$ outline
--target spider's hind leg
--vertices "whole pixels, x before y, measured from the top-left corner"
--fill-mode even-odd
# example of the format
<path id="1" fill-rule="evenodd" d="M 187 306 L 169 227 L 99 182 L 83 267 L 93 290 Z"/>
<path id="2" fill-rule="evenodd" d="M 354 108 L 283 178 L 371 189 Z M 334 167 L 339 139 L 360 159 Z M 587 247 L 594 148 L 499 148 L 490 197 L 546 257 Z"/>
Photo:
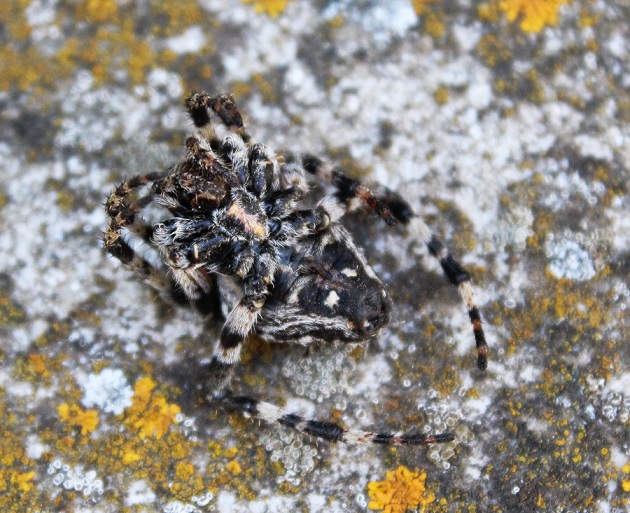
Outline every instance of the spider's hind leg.
<path id="1" fill-rule="evenodd" d="M 222 399 L 222 404 L 230 411 L 236 411 L 270 423 L 277 423 L 313 437 L 335 443 L 360 444 L 366 443 L 371 444 L 400 445 L 427 445 L 437 443 L 446 443 L 454 440 L 454 436 L 448 433 L 433 435 L 417 433 L 378 433 L 344 428 L 336 423 L 305 418 L 298 414 L 286 411 L 275 405 L 249 397 L 228 395 Z"/>
<path id="2" fill-rule="evenodd" d="M 471 282 L 471 276 L 458 261 L 453 258 L 446 247 L 435 235 L 422 219 L 415 214 L 407 202 L 398 194 L 386 188 L 377 192 L 340 171 L 329 167 L 320 159 L 312 155 L 307 154 L 302 156 L 302 164 L 305 170 L 337 188 L 337 193 L 333 196 L 341 206 L 347 209 L 350 200 L 356 198 L 371 209 L 390 226 L 405 225 L 412 234 L 426 245 L 429 251 L 439 262 L 445 275 L 452 284 L 458 287 L 459 292 L 467 308 L 475 339 L 477 352 L 477 367 L 483 371 L 487 369 L 487 354 L 488 350 L 480 314 L 475 301 L 474 289 Z"/>
<path id="3" fill-rule="evenodd" d="M 484 372 L 487 367 L 487 355 L 488 349 L 479 309 L 476 305 L 475 292 L 472 284 L 470 275 L 457 260 L 452 257 L 447 248 L 431 231 L 422 218 L 415 216 L 407 224 L 410 232 L 425 243 L 431 255 L 437 259 L 445 275 L 452 285 L 456 286 L 467 309 L 475 340 L 477 353 L 477 367 Z"/>
<path id="4" fill-rule="evenodd" d="M 305 170 L 321 179 L 321 180 L 334 186 L 337 190 L 334 197 L 341 207 L 347 210 L 351 200 L 355 198 L 372 210 L 391 227 L 401 223 L 406 224 L 414 214 L 411 208 L 405 200 L 397 194 L 387 189 L 378 194 L 361 182 L 348 176 L 340 170 L 332 168 L 324 163 L 321 159 L 306 153 L 302 158 L 302 164 Z"/>

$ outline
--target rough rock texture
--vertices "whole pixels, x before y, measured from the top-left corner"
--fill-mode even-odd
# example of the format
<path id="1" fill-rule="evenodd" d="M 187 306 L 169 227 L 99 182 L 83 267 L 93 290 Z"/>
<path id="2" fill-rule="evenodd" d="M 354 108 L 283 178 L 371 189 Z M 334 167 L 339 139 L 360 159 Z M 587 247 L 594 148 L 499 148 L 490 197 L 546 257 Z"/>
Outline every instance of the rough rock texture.
<path id="1" fill-rule="evenodd" d="M 167 2 L 13 0 L 0 9 L 0 511 L 149 512 L 350 512 L 378 508 L 397 513 L 424 503 L 427 511 L 495 511 L 622 512 L 630 504 L 630 286 L 630 173 L 630 47 L 628 2 L 579 1 L 355 0 L 210 0 Z M 103 253 L 99 239 L 107 221 L 102 206 L 106 194 L 126 176 L 167 167 L 182 155 L 182 142 L 190 127 L 181 102 L 190 91 L 233 92 L 255 139 L 272 147 L 312 151 L 359 177 L 381 181 L 404 195 L 473 273 L 490 346 L 488 371 L 482 376 L 475 367 L 474 342 L 464 307 L 431 258 L 400 230 L 392 230 L 373 217 L 351 216 L 346 221 L 390 290 L 395 304 L 392 326 L 376 341 L 360 348 L 271 346 L 253 338 L 247 342 L 237 387 L 316 417 L 367 429 L 416 428 L 456 433 L 456 442 L 429 448 L 347 447 L 317 443 L 287 429 L 257 424 L 212 408 L 198 396 L 204 365 L 221 324 L 164 304 Z M 394 475 L 408 479 L 406 492 Z"/>

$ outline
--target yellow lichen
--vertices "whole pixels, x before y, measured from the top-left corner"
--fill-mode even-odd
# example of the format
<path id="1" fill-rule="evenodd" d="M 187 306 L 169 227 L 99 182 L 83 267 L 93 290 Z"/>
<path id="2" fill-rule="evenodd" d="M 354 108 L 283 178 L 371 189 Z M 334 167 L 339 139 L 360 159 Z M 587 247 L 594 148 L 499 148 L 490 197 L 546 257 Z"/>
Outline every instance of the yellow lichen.
<path id="1" fill-rule="evenodd" d="M 167 0 L 150 0 L 151 16 L 155 21 L 151 31 L 158 36 L 171 36 L 182 32 L 192 26 L 206 21 L 203 13 L 198 4 L 195 0 L 181 0 L 174 2 Z"/>
<path id="2" fill-rule="evenodd" d="M 500 12 L 498 8 L 497 4 L 494 0 L 493 2 L 483 3 L 477 6 L 477 14 L 479 18 L 483 21 L 491 23 L 495 23 L 499 21 L 500 17 Z"/>
<path id="3" fill-rule="evenodd" d="M 30 354 L 28 357 L 28 365 L 31 372 L 42 377 L 47 378 L 51 376 L 50 372 L 47 367 L 47 356 L 42 354 Z"/>
<path id="4" fill-rule="evenodd" d="M 181 411 L 178 405 L 168 403 L 165 397 L 159 393 L 153 393 L 156 383 L 149 377 L 145 377 L 138 380 L 134 387 L 134 395 L 132 399 L 132 405 L 125 410 L 126 422 L 138 431 L 141 439 L 151 436 L 160 439 L 168 430 L 171 424 L 176 422 L 176 416 Z"/>
<path id="5" fill-rule="evenodd" d="M 240 465 L 236 460 L 231 460 L 233 461 L 228 462 L 225 469 L 233 475 L 238 475 L 242 473 L 242 469 Z"/>
<path id="6" fill-rule="evenodd" d="M 129 410 L 136 408 L 143 411 L 146 407 L 151 397 L 152 392 L 156 385 L 155 381 L 149 377 L 143 377 L 137 381 L 134 387 L 134 395 L 132 399 L 132 405 Z"/>
<path id="7" fill-rule="evenodd" d="M 31 471 L 26 473 L 19 473 L 15 472 L 11 474 L 10 480 L 11 484 L 15 485 L 22 491 L 27 492 L 31 490 L 34 486 L 32 482 L 31 482 L 35 475 L 35 471 Z"/>
<path id="8" fill-rule="evenodd" d="M 267 14 L 272 17 L 275 17 L 282 13 L 286 8 L 290 0 L 243 0 L 244 3 L 249 4 L 253 4 L 256 12 L 261 13 Z"/>
<path id="9" fill-rule="evenodd" d="M 76 9 L 76 15 L 78 20 L 88 21 L 92 23 L 102 23 L 115 20 L 118 14 L 118 7 L 115 0 L 85 0 L 78 3 Z"/>
<path id="10" fill-rule="evenodd" d="M 227 457 L 228 458 L 234 458 L 238 452 L 238 448 L 236 447 L 232 447 L 228 448 L 223 451 L 223 455 Z"/>
<path id="11" fill-rule="evenodd" d="M 427 16 L 424 26 L 426 33 L 433 37 L 438 38 L 443 36 L 446 31 L 446 27 L 444 21 L 443 16 L 433 13 L 432 13 Z"/>
<path id="12" fill-rule="evenodd" d="M 437 2 L 439 0 L 412 0 L 412 4 L 413 8 L 416 13 L 416 14 L 421 15 L 425 13 L 427 11 L 429 4 Z"/>
<path id="13" fill-rule="evenodd" d="M 569 2 L 569 0 L 501 0 L 498 7 L 505 13 L 508 20 L 513 22 L 519 17 L 521 29 L 526 32 L 539 32 L 547 26 L 555 26 L 558 21 L 558 12 L 561 5 Z"/>
<path id="14" fill-rule="evenodd" d="M 192 464 L 187 462 L 181 462 L 175 465 L 175 477 L 180 480 L 185 482 L 189 480 L 193 476 L 194 472 L 194 468 Z"/>
<path id="15" fill-rule="evenodd" d="M 142 459 L 141 455 L 139 454 L 135 451 L 131 449 L 127 450 L 123 453 L 122 460 L 125 465 L 129 465 L 133 463 Z"/>
<path id="16" fill-rule="evenodd" d="M 81 427 L 81 434 L 85 435 L 94 431 L 98 424 L 98 412 L 95 410 L 83 410 L 75 405 L 68 405 L 66 402 L 58 406 L 58 413 L 61 421 L 73 426 Z"/>
<path id="17" fill-rule="evenodd" d="M 626 478 L 624 478 L 622 482 L 622 488 L 624 492 L 630 493 L 630 479 Z M 625 475 L 630 474 L 630 462 L 622 467 L 622 471 Z"/>
<path id="18" fill-rule="evenodd" d="M 422 511 L 426 505 L 434 501 L 435 497 L 433 493 L 427 492 L 425 487 L 426 471 L 413 472 L 401 465 L 396 471 L 387 472 L 385 481 L 367 483 L 368 493 L 371 500 L 368 505 L 368 509 L 377 510 L 383 509 L 384 513 L 403 513 L 409 509 L 418 509 Z"/>

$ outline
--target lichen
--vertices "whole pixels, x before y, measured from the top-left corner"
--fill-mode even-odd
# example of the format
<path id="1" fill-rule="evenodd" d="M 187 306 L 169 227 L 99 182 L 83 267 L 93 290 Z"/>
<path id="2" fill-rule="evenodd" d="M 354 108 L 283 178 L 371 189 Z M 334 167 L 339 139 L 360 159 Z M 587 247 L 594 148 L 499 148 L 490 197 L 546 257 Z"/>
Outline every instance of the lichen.
<path id="1" fill-rule="evenodd" d="M 125 421 L 128 425 L 137 430 L 141 439 L 148 437 L 154 437 L 159 439 L 166 434 L 172 424 L 177 422 L 177 415 L 181 410 L 177 404 L 169 404 L 164 396 L 158 392 L 154 393 L 153 391 L 156 386 L 155 381 L 149 377 L 143 377 L 137 381 L 134 387 L 134 395 L 132 399 L 132 405 L 125 410 Z"/>
<path id="2" fill-rule="evenodd" d="M 368 508 L 374 510 L 381 510 L 385 513 L 403 513 L 409 509 L 418 509 L 423 512 L 425 506 L 435 500 L 435 494 L 426 491 L 425 481 L 427 476 L 425 471 L 411 471 L 403 466 L 399 466 L 397 470 L 385 473 L 387 478 L 383 481 L 367 483 L 368 493 L 371 500 L 368 504 Z"/>
<path id="3" fill-rule="evenodd" d="M 58 413 L 61 421 L 72 426 L 80 427 L 82 436 L 88 434 L 94 431 L 98 425 L 98 412 L 95 410 L 84 410 L 75 405 L 70 405 L 66 403 L 63 403 L 58 406 Z"/>
<path id="4" fill-rule="evenodd" d="M 425 13 L 429 8 L 430 4 L 432 4 L 437 2 L 440 0 L 412 0 L 412 4 L 413 8 L 416 13 L 416 14 L 421 15 Z"/>
<path id="5" fill-rule="evenodd" d="M 122 3 L 111 0 L 82 0 L 76 3 L 55 5 L 54 19 L 49 26 L 51 30 L 57 30 L 63 33 L 62 44 L 53 52 L 42 50 L 32 36 L 33 31 L 25 15 L 25 9 L 30 2 L 8 2 L 0 8 L 0 22 L 12 36 L 10 43 L 0 48 L 0 69 L 4 70 L 0 78 L 0 90 L 11 90 L 43 92 L 57 87 L 59 79 L 68 77 L 80 69 L 90 70 L 97 83 L 128 81 L 133 85 L 142 83 L 151 70 L 165 63 L 173 63 L 176 56 L 168 50 L 155 51 L 164 46 L 161 39 L 179 34 L 187 28 L 203 21 L 203 14 L 194 0 L 170 3 L 159 0 L 149 2 L 148 13 L 139 14 L 134 3 Z M 212 74 L 205 60 L 206 55 L 202 48 L 199 54 L 200 63 L 195 56 L 190 67 L 202 68 L 207 78 Z M 23 62 L 28 62 L 30 66 L 24 67 Z M 144 20 L 152 20 L 149 25 Z"/>
<path id="6" fill-rule="evenodd" d="M 557 25 L 558 21 L 558 13 L 560 6 L 569 2 L 569 0 L 501 0 L 498 8 L 504 12 L 508 20 L 512 22 L 520 18 L 520 27 L 523 31 L 536 33 L 541 31 L 543 28 Z"/>
<path id="7" fill-rule="evenodd" d="M 622 488 L 624 492 L 629 493 L 630 493 L 630 462 L 622 467 L 622 471 L 625 475 L 622 481 Z"/>
<path id="8" fill-rule="evenodd" d="M 12 300 L 4 291 L 0 291 L 0 326 L 12 326 L 22 324 L 26 319 L 26 314 L 22 306 Z"/>
<path id="9" fill-rule="evenodd" d="M 236 460 L 231 460 L 226 466 L 226 470 L 232 474 L 234 475 L 238 475 L 242 473 L 242 469 L 240 465 Z"/>
<path id="10" fill-rule="evenodd" d="M 31 472 L 21 473 L 13 472 L 10 479 L 11 484 L 18 487 L 17 488 L 21 491 L 27 492 L 31 490 L 34 485 L 32 481 L 35 476 L 35 471 L 29 471 Z"/>
<path id="11" fill-rule="evenodd" d="M 267 14 L 272 17 L 276 17 L 283 12 L 286 8 L 290 0 L 243 0 L 244 3 L 249 4 L 253 4 L 256 12 L 261 13 Z"/>

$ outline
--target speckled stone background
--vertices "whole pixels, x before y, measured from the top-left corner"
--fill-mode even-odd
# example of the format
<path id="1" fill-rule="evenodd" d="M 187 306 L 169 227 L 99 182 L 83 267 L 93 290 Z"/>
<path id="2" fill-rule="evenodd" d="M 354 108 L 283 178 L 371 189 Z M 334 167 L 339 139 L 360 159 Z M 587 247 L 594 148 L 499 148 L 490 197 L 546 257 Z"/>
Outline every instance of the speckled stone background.
<path id="1" fill-rule="evenodd" d="M 630 501 L 630 353 L 629 349 L 630 181 L 630 5 L 627 1 L 471 0 L 247 0 L 185 0 L 176 4 L 158 0 L 8 0 L 0 5 L 0 507 L 3 512 L 362 512 L 370 502 L 368 483 L 382 481 L 399 466 L 426 471 L 425 511 L 628 512 Z M 349 216 L 346 221 L 391 292 L 395 305 L 392 325 L 375 341 L 360 348 L 271 346 L 252 338 L 247 342 L 237 388 L 310 415 L 365 429 L 417 429 L 454 432 L 456 442 L 429 448 L 351 447 L 318 443 L 286 429 L 262 425 L 216 410 L 198 397 L 204 364 L 221 324 L 163 303 L 103 252 L 99 238 L 106 224 L 102 203 L 114 184 L 131 175 L 169 166 L 179 158 L 189 125 L 182 98 L 196 89 L 233 93 L 256 140 L 273 147 L 316 152 L 354 176 L 381 181 L 403 194 L 473 273 L 490 346 L 488 372 L 476 371 L 471 327 L 456 290 L 448 285 L 435 262 L 401 230 L 390 229 L 373 217 Z M 370 506 L 394 513 L 419 505 L 405 500 L 400 505 L 371 502 Z M 404 497 L 404 485 L 390 480 L 385 486 Z"/>

